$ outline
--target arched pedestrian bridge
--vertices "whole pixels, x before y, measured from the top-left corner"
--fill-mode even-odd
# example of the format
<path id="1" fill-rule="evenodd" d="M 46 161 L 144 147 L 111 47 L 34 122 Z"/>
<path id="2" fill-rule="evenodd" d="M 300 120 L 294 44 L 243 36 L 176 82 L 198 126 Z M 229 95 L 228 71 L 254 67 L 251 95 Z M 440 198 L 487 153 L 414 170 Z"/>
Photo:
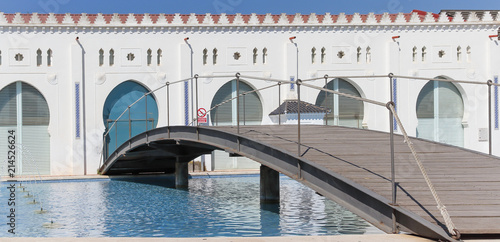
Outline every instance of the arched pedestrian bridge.
<path id="1" fill-rule="evenodd" d="M 391 204 L 392 198 L 390 138 L 388 133 L 333 126 L 301 126 L 301 156 L 298 155 L 297 126 L 291 125 L 241 126 L 238 132 L 236 127 L 215 127 L 175 126 L 153 129 L 133 137 L 118 148 L 105 162 L 99 170 L 101 174 L 116 174 L 164 171 L 173 172 L 187 162 L 202 154 L 207 154 L 216 149 L 247 157 L 303 183 L 362 217 L 377 227 L 389 233 L 393 231 L 393 215 L 400 230 L 431 238 L 453 240 L 437 207 L 434 199 L 403 137 L 399 135 L 394 136 L 394 151 L 397 188 L 397 205 Z M 442 202 L 446 207 L 455 226 L 462 236 L 471 236 L 481 234 L 500 234 L 500 159 L 495 157 L 460 148 L 412 138 L 411 141 L 423 164 Z"/>

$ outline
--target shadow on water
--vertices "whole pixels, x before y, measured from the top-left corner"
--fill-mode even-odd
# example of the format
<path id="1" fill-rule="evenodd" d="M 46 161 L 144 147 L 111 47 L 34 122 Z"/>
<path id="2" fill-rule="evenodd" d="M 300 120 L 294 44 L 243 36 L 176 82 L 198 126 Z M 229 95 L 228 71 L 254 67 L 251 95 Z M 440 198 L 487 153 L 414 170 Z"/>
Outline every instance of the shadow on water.
<path id="1" fill-rule="evenodd" d="M 270 212 L 277 214 L 280 214 L 280 204 L 278 203 L 261 203 L 260 206 L 261 210 L 267 211 Z"/>
<path id="2" fill-rule="evenodd" d="M 265 234 L 269 236 L 277 236 L 281 235 L 280 216 L 280 204 L 278 203 L 261 203 L 260 206 L 260 221 L 262 234 Z M 269 215 L 270 213 L 278 215 L 279 216 L 271 216 Z"/>
<path id="3" fill-rule="evenodd" d="M 168 188 L 175 188 L 175 175 L 173 174 L 164 174 L 160 175 L 142 175 L 124 176 L 110 177 L 111 180 L 116 181 L 121 181 L 134 183 L 151 185 L 163 187 Z"/>

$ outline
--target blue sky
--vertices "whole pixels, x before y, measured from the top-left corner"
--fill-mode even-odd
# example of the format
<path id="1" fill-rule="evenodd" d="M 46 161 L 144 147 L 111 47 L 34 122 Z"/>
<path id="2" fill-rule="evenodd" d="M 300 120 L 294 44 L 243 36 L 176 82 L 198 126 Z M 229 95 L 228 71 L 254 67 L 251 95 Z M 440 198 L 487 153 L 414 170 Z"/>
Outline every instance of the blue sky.
<path id="1" fill-rule="evenodd" d="M 245 14 L 254 13 L 262 14 L 269 13 L 277 14 L 284 13 L 292 14 L 297 13 L 307 14 L 313 12 L 320 14 L 327 12 L 334 14 L 342 12 L 349 14 L 357 12 L 364 14 L 371 12 L 379 13 L 386 12 L 394 13 L 401 12 L 411 12 L 414 8 L 425 11 L 438 12 L 442 9 L 474 9 L 478 10 L 491 9 L 500 10 L 500 0 L 349 0 L 260 0 L 145 0 L 122 0 L 118 1 L 112 0 L 0 0 L 0 12 L 13 13 L 17 12 L 26 13 L 34 12 L 43 13 L 53 12 L 58 13 L 170 13 L 179 13 L 183 14 L 194 13 L 202 14 L 207 13 L 241 13 Z"/>

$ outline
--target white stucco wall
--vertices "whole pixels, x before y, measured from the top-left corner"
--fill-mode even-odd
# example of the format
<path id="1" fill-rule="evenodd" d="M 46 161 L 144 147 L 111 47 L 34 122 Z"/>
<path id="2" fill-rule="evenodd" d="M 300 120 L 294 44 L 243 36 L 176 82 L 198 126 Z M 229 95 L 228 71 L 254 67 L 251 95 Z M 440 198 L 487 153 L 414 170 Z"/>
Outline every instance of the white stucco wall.
<path id="1" fill-rule="evenodd" d="M 182 22 L 177 15 L 168 17 L 170 23 L 150 22 L 135 23 L 127 14 L 107 17 L 109 23 L 96 20 L 88 23 L 79 15 L 81 22 L 70 21 L 67 16 L 56 16 L 58 20 L 52 23 L 48 20 L 28 22 L 34 15 L 0 15 L 0 48 L 1 54 L 0 77 L 0 89 L 16 81 L 26 82 L 38 89 L 46 99 L 50 110 L 49 132 L 50 136 L 51 174 L 84 174 L 83 137 L 75 138 L 75 83 L 85 84 L 85 90 L 81 92 L 80 123 L 83 129 L 83 115 L 85 111 L 87 174 L 95 174 L 99 166 L 104 128 L 102 117 L 104 103 L 111 90 L 124 81 L 132 80 L 153 91 L 168 82 L 172 83 L 196 74 L 203 76 L 235 75 L 236 71 L 245 76 L 286 80 L 322 77 L 326 74 L 330 76 L 362 76 L 385 75 L 391 72 L 397 75 L 433 78 L 441 75 L 454 79 L 484 82 L 500 74 L 500 47 L 497 39 L 487 37 L 497 33 L 500 23 L 487 13 L 482 20 L 456 21 L 449 22 L 447 18 L 412 15 L 381 15 L 376 18 L 355 16 L 333 15 L 323 15 L 325 22 L 313 21 L 312 16 L 279 16 L 272 22 L 264 15 L 258 20 L 253 16 L 231 16 L 233 23 L 223 23 L 224 16 L 219 16 L 217 21 L 211 16 L 183 16 Z M 488 142 L 478 140 L 479 129 L 488 127 L 487 112 L 487 85 L 457 84 L 464 101 L 465 108 L 464 121 L 464 147 L 488 153 Z M 397 94 L 398 112 L 409 134 L 415 136 L 418 123 L 415 111 L 418 94 L 427 81 L 398 78 Z M 364 98 L 385 102 L 389 101 L 389 78 L 362 77 L 346 79 L 358 89 Z M 170 125 L 184 125 L 184 83 L 170 84 Z M 387 109 L 366 103 L 363 123 L 368 129 L 388 131 L 389 123 Z M 198 106 L 208 110 L 214 95 L 221 86 L 234 77 L 220 78 L 200 78 Z M 263 105 L 263 124 L 272 124 L 268 114 L 279 106 L 278 89 L 274 87 L 258 93 Z M 159 109 L 159 126 L 167 125 L 167 90 L 164 88 L 154 93 Z M 306 102 L 315 103 L 319 90 L 302 87 L 301 98 Z M 500 134 L 498 129 L 493 129 L 493 154 L 500 156 Z M 257 90 L 275 83 L 268 81 L 242 79 Z M 50 48 L 53 52 L 53 65 L 46 66 L 46 52 Z M 36 52 L 39 48 L 44 53 L 41 67 L 36 65 Z M 115 65 L 108 66 L 109 49 L 115 50 Z M 287 97 L 289 85 L 284 83 L 281 87 L 281 102 Z M 12 56 L 22 52 L 26 59 L 20 64 Z M 147 65 L 146 51 L 152 49 L 152 65 Z M 212 52 L 215 47 L 218 51 L 217 64 L 212 64 Z M 104 50 L 104 66 L 98 64 L 100 48 Z M 426 61 L 421 61 L 421 50 L 424 45 L 427 49 Z M 156 65 L 156 52 L 162 50 L 161 65 Z M 366 62 L 366 47 L 370 47 L 372 61 Z M 265 47 L 268 53 L 266 63 L 262 64 L 262 51 Z M 192 120 L 191 87 L 189 86 L 189 113 Z M 134 53 L 136 57 L 132 63 L 126 60 L 127 53 Z M 417 47 L 417 62 L 412 60 L 412 47 Z M 206 47 L 208 53 L 207 64 L 203 65 L 203 51 Z M 253 48 L 258 50 L 257 64 L 253 64 Z M 324 78 L 307 83 L 324 86 Z M 458 45 L 462 48 L 461 62 L 456 59 Z M 316 47 L 316 62 L 311 62 L 311 50 Z M 361 61 L 357 61 L 356 48 L 361 47 Z M 325 47 L 325 61 L 321 64 L 321 50 Z M 232 57 L 237 51 L 242 55 L 238 61 Z M 437 57 L 440 50 L 446 51 L 443 58 Z M 346 55 L 341 59 L 336 56 L 342 50 Z M 466 47 L 472 47 L 469 60 Z M 82 58 L 82 46 L 85 52 Z"/>

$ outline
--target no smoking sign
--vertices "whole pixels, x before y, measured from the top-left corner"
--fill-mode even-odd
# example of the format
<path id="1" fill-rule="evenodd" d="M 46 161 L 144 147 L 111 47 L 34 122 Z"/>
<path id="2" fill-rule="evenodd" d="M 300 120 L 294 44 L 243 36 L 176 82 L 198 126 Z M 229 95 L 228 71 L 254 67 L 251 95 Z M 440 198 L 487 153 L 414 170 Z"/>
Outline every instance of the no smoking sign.
<path id="1" fill-rule="evenodd" d="M 198 119 L 198 123 L 207 123 L 207 120 L 206 116 L 207 112 L 206 109 L 202 108 L 199 108 L 197 111 Z"/>

